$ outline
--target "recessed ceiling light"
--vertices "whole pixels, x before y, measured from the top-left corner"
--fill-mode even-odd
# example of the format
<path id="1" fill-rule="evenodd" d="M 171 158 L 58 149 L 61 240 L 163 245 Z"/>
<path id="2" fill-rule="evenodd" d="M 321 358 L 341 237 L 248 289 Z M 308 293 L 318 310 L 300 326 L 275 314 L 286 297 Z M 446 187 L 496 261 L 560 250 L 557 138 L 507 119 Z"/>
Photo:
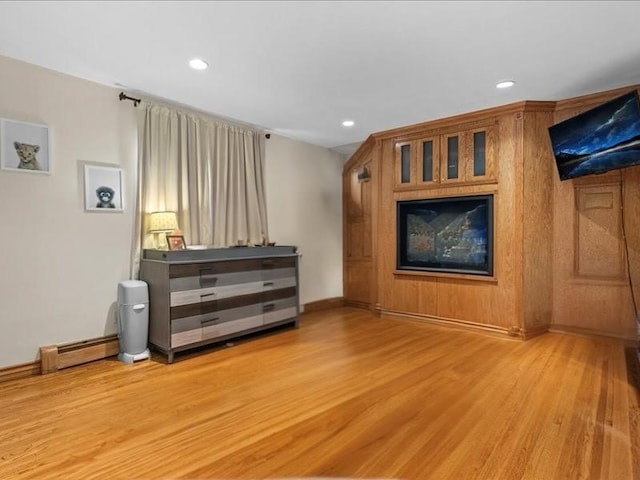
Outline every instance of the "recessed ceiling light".
<path id="1" fill-rule="evenodd" d="M 350 127 L 354 126 L 355 122 L 352 120 L 346 120 L 342 122 L 342 125 L 345 127 Z"/>
<path id="2" fill-rule="evenodd" d="M 197 70 L 204 70 L 208 67 L 208 63 L 198 58 L 195 58 L 189 61 L 189 63 L 190 67 Z"/>
<path id="3" fill-rule="evenodd" d="M 511 80 L 507 80 L 499 82 L 496 84 L 496 88 L 500 89 L 504 89 L 509 88 L 515 85 L 515 82 Z"/>

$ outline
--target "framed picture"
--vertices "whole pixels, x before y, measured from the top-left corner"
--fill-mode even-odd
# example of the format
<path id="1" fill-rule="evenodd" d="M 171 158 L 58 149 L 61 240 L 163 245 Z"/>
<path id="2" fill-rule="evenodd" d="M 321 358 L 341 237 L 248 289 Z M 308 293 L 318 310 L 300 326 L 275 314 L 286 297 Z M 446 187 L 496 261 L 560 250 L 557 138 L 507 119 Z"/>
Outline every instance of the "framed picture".
<path id="1" fill-rule="evenodd" d="M 0 121 L 0 169 L 19 172 L 47 174 L 51 174 L 51 160 L 49 140 L 49 128 L 45 125 L 32 124 L 3 118 Z"/>
<path id="2" fill-rule="evenodd" d="M 186 249 L 186 245 L 185 241 L 184 236 L 180 235 L 166 235 L 169 250 L 182 250 Z"/>
<path id="3" fill-rule="evenodd" d="M 121 168 L 89 165 L 84 165 L 84 171 L 85 201 L 85 210 L 97 212 L 124 212 L 123 180 L 123 172 Z"/>

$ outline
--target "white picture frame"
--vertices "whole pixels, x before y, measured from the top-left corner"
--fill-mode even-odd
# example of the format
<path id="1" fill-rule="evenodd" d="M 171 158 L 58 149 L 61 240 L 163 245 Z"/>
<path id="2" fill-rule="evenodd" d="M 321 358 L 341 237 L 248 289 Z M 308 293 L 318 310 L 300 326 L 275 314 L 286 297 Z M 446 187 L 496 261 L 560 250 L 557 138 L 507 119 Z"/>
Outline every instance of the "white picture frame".
<path id="1" fill-rule="evenodd" d="M 111 213 L 124 211 L 123 170 L 117 167 L 110 167 L 94 165 L 84 165 L 84 202 L 85 210 L 90 212 Z"/>
<path id="2" fill-rule="evenodd" d="M 4 170 L 24 173 L 51 174 L 52 168 L 52 160 L 49 137 L 49 127 L 45 125 L 29 123 L 0 117 L 0 168 Z"/>

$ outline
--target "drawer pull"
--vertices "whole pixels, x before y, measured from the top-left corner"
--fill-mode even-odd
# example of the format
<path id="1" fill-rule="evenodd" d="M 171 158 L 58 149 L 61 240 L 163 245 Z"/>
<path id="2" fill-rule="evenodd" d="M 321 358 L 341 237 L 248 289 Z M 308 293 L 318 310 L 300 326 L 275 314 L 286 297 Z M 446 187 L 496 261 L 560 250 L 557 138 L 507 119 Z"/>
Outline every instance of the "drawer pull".
<path id="1" fill-rule="evenodd" d="M 217 322 L 219 319 L 219 317 L 216 317 L 211 319 L 205 320 L 201 320 L 200 323 L 202 325 L 211 324 Z"/>
<path id="2" fill-rule="evenodd" d="M 214 293 L 204 294 L 200 295 L 201 299 L 207 297 L 211 297 L 216 295 L 215 291 Z"/>
<path id="3" fill-rule="evenodd" d="M 264 286 L 273 286 L 274 284 L 274 282 L 264 282 Z"/>
<path id="4" fill-rule="evenodd" d="M 263 312 L 265 312 L 269 311 L 274 310 L 275 306 L 275 304 L 266 304 L 268 305 L 263 305 Z"/>
<path id="5" fill-rule="evenodd" d="M 264 260 L 262 263 L 263 267 L 273 267 L 275 264 L 276 263 L 272 260 Z"/>

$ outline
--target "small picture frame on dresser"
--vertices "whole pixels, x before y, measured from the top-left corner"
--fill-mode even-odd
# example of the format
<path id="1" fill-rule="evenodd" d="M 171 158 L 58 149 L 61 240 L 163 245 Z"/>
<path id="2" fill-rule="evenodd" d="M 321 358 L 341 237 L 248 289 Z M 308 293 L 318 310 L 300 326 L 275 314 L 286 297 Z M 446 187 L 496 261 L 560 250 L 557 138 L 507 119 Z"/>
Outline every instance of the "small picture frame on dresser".
<path id="1" fill-rule="evenodd" d="M 186 250 L 186 245 L 185 240 L 183 235 L 167 235 L 166 237 L 168 245 L 169 250 L 173 251 L 178 250 Z"/>

